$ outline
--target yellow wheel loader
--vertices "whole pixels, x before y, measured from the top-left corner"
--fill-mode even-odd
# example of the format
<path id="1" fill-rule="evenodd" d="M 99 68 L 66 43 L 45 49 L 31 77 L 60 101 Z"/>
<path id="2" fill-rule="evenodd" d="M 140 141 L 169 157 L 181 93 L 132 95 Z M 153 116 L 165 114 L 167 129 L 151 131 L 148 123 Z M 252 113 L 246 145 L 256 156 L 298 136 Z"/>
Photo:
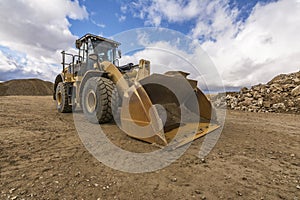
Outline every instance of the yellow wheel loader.
<path id="1" fill-rule="evenodd" d="M 71 112 L 74 107 L 81 107 L 86 119 L 93 123 L 106 123 L 115 120 L 123 131 L 128 135 L 137 139 L 163 146 L 169 145 L 172 141 L 178 147 L 190 142 L 210 132 L 215 130 L 219 127 L 211 103 L 197 86 L 197 81 L 186 78 L 190 73 L 179 71 L 170 71 L 163 74 L 155 74 L 150 75 L 150 62 L 142 59 L 135 65 L 131 63 L 123 66 L 119 66 L 119 60 L 121 57 L 121 51 L 117 49 L 121 43 L 105 38 L 91 34 L 87 34 L 76 41 L 76 47 L 79 53 L 75 55 L 62 51 L 62 73 L 56 76 L 54 87 L 53 99 L 56 100 L 57 110 L 62 113 Z"/>

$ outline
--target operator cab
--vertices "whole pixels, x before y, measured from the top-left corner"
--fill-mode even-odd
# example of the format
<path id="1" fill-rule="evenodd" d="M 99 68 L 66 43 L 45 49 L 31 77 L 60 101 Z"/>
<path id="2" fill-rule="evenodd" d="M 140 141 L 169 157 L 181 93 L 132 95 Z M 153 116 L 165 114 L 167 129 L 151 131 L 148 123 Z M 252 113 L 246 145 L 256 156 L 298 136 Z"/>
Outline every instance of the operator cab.
<path id="1" fill-rule="evenodd" d="M 121 53 L 118 49 L 119 43 L 115 41 L 98 36 L 90 34 L 87 34 L 80 38 L 81 39 L 76 40 L 76 48 L 79 49 L 79 56 L 81 59 L 80 64 L 81 62 L 80 70 L 81 74 L 87 72 L 85 71 L 94 69 L 94 65 L 96 61 L 92 59 L 90 59 L 90 55 L 93 55 L 97 57 L 98 62 L 108 61 L 112 63 L 116 66 L 118 67 L 119 65 L 119 60 L 117 60 L 121 57 Z"/>

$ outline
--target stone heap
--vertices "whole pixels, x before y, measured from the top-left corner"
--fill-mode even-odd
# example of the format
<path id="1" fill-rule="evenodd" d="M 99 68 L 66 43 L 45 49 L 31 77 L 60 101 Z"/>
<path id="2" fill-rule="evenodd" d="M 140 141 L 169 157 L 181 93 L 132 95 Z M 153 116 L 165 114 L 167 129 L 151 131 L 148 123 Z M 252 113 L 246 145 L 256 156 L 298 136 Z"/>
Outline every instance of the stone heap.
<path id="1" fill-rule="evenodd" d="M 295 73 L 278 75 L 266 84 L 261 84 L 253 86 L 249 89 L 245 87 L 240 90 L 240 92 L 234 92 L 226 93 L 226 95 L 217 95 L 213 101 L 215 106 L 219 107 L 226 102 L 227 107 L 234 110 L 240 110 L 254 112 L 275 112 L 300 113 L 300 71 Z"/>

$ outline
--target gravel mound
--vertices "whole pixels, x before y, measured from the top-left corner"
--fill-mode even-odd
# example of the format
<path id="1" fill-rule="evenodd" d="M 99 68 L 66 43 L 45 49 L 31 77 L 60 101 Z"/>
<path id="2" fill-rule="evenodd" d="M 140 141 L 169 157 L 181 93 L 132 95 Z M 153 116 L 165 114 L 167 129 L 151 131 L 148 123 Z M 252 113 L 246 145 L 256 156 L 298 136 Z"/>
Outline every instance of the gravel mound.
<path id="1" fill-rule="evenodd" d="M 16 96 L 20 95 L 29 96 L 43 96 L 52 95 L 53 87 L 53 83 L 46 81 L 45 81 L 38 79 L 18 79 L 16 80 L 11 80 L 6 82 L 0 83 L 0 96 Z"/>
<path id="2" fill-rule="evenodd" d="M 281 74 L 277 76 L 270 81 L 266 84 L 260 84 L 253 86 L 250 88 L 243 88 L 238 92 L 225 93 L 227 95 L 217 95 L 214 100 L 215 107 L 226 106 L 230 109 L 237 110 L 241 110 L 253 112 L 263 112 L 296 113 L 300 113 L 300 70 L 299 72 L 288 74 Z"/>

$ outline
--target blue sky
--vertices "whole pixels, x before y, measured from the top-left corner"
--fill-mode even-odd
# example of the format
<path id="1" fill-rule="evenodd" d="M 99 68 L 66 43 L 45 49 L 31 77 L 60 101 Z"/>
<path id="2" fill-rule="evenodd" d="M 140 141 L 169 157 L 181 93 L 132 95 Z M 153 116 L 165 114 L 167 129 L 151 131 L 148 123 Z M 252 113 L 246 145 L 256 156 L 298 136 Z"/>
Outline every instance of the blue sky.
<path id="1" fill-rule="evenodd" d="M 177 31 L 198 42 L 201 47 L 211 59 L 222 79 L 225 87 L 232 88 L 252 85 L 266 82 L 277 74 L 299 71 L 300 67 L 300 43 L 298 36 L 300 29 L 300 0 L 213 0 L 136 0 L 132 1 L 110 0 L 97 1 L 93 0 L 29 0 L 25 2 L 20 0 L 13 1 L 3 0 L 0 4 L 0 81 L 22 78 L 38 78 L 53 81 L 55 74 L 61 70 L 60 61 L 60 51 L 65 50 L 74 52 L 74 40 L 88 32 L 107 37 L 112 36 L 131 29 L 147 27 L 161 27 Z M 124 57 L 124 61 L 137 60 L 137 56 L 152 55 L 148 58 L 159 63 L 158 56 L 155 52 L 144 51 L 130 57 Z M 152 46 L 158 45 L 163 46 L 157 41 L 151 41 Z"/>
<path id="2" fill-rule="evenodd" d="M 89 19 L 85 20 L 75 20 L 69 19 L 71 25 L 70 29 L 72 33 L 78 36 L 84 35 L 88 31 L 92 33 L 99 34 L 103 35 L 108 37 L 127 30 L 136 28 L 140 28 L 145 26 L 145 20 L 138 17 L 134 17 L 133 13 L 129 11 L 130 8 L 134 1 L 124 0 L 126 1 L 116 0 L 103 0 L 99 1 L 89 0 L 80 0 L 79 4 L 85 6 L 90 14 Z M 245 21 L 248 17 L 257 3 L 263 4 L 267 4 L 276 0 L 230 0 L 228 4 L 232 10 L 236 8 L 241 11 L 238 16 L 237 20 Z M 195 19 L 182 22 L 171 22 L 167 20 L 163 20 L 160 25 L 160 27 L 164 27 L 178 31 L 184 34 L 188 34 L 195 24 Z M 151 1 L 144 1 L 147 6 L 151 6 Z M 127 7 L 126 12 L 121 9 Z M 147 24 L 148 27 L 154 24 Z M 185 4 L 189 3 L 185 0 Z"/>

